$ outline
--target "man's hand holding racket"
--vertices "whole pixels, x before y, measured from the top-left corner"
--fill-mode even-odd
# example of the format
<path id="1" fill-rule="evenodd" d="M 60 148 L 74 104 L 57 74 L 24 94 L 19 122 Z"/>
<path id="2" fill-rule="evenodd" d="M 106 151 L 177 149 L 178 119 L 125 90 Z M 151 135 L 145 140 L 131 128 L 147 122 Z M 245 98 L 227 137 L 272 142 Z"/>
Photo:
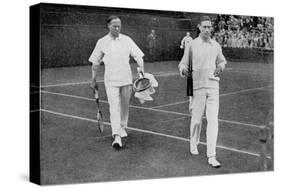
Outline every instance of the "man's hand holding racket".
<path id="1" fill-rule="evenodd" d="M 185 67 L 181 66 L 179 68 L 180 75 L 182 78 L 186 77 L 186 75 L 188 71 Z"/>
<path id="2" fill-rule="evenodd" d="M 142 92 L 150 88 L 151 87 L 151 83 L 149 79 L 144 77 L 144 74 L 143 69 L 142 71 L 140 67 L 137 68 L 138 76 L 139 76 L 138 79 L 135 80 L 133 84 L 133 90 L 136 92 Z"/>
<path id="3" fill-rule="evenodd" d="M 219 65 L 217 65 L 217 67 L 214 73 L 214 76 L 217 77 L 218 77 L 223 70 L 223 69 L 224 68 Z"/>

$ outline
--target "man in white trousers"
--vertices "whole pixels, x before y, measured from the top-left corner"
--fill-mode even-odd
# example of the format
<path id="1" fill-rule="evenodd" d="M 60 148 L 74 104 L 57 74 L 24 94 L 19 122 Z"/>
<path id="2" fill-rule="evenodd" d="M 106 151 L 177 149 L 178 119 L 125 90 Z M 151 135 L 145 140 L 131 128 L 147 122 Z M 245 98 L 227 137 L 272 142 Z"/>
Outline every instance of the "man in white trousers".
<path id="1" fill-rule="evenodd" d="M 122 147 L 122 138 L 127 136 L 126 127 L 127 127 L 129 112 L 129 104 L 130 98 L 132 91 L 132 73 L 131 68 L 129 62 L 129 56 L 133 57 L 136 61 L 140 69 L 143 71 L 144 67 L 143 58 L 144 54 L 129 36 L 124 35 L 120 33 L 121 29 L 121 19 L 117 16 L 110 16 L 107 20 L 107 26 L 109 30 L 109 33 L 97 41 L 96 45 L 89 59 L 90 62 L 92 62 L 92 78 L 91 87 L 94 88 L 96 87 L 96 77 L 99 66 L 103 60 L 105 67 L 104 80 L 110 111 L 110 119 L 112 131 L 112 135 L 114 139 L 112 145 L 114 148 L 118 149 Z"/>
<path id="2" fill-rule="evenodd" d="M 220 162 L 216 158 L 216 147 L 218 131 L 219 94 L 219 74 L 224 70 L 226 62 L 225 58 L 222 52 L 221 46 L 215 41 L 210 38 L 212 29 L 211 19 L 207 16 L 202 16 L 198 25 L 200 32 L 199 36 L 195 39 L 185 48 L 184 55 L 178 66 L 179 68 L 180 74 L 183 78 L 187 74 L 189 59 L 189 53 L 192 53 L 193 81 L 193 96 L 189 108 L 191 112 L 190 141 L 190 151 L 194 156 L 199 154 L 197 147 L 200 141 L 200 136 L 203 114 L 206 113 L 207 123 L 207 150 L 208 164 L 216 168 L 221 166 Z"/>

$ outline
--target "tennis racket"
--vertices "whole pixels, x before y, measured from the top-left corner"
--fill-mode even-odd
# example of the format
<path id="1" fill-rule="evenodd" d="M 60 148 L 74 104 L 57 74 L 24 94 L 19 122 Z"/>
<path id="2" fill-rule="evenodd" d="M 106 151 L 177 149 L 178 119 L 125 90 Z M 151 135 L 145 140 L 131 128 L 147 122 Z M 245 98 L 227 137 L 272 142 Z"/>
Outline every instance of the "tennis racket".
<path id="1" fill-rule="evenodd" d="M 192 98 L 193 94 L 193 79 L 192 74 L 193 70 L 192 65 L 192 51 L 190 46 L 189 51 L 189 62 L 188 66 L 187 79 L 187 96 L 191 96 Z"/>
<path id="2" fill-rule="evenodd" d="M 142 71 L 138 68 L 137 67 L 139 77 L 137 77 L 139 78 L 135 80 L 133 84 L 133 90 L 136 92 L 141 92 L 146 90 L 151 87 L 151 83 L 149 79 L 144 77 L 144 75 L 143 71 Z"/>
<path id="3" fill-rule="evenodd" d="M 92 88 L 93 90 L 93 94 L 96 102 L 97 108 L 97 114 L 98 128 L 100 133 L 102 133 L 104 129 L 104 124 L 102 118 L 102 113 L 100 109 L 99 97 L 98 90 L 98 85 L 97 85 L 93 88 Z"/>

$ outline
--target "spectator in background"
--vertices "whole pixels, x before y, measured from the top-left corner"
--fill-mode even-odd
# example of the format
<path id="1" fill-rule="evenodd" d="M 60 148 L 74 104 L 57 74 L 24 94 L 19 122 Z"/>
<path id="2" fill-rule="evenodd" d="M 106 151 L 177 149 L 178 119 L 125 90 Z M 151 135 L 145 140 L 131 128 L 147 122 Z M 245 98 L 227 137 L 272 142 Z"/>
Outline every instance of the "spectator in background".
<path id="1" fill-rule="evenodd" d="M 225 21 L 222 17 L 218 24 L 218 27 L 219 31 L 222 30 L 224 30 L 226 25 Z"/>
<path id="2" fill-rule="evenodd" d="M 156 58 L 156 37 L 155 30 L 152 29 L 149 35 L 148 34 L 146 41 L 147 39 L 146 44 L 148 45 L 146 45 L 148 53 L 148 61 L 154 61 L 156 60 L 155 56 Z"/>
<path id="3" fill-rule="evenodd" d="M 266 36 L 264 38 L 265 47 L 264 48 L 266 49 L 270 49 L 269 42 L 269 37 L 267 33 Z"/>
<path id="4" fill-rule="evenodd" d="M 189 32 L 186 32 L 186 36 L 181 40 L 181 43 L 180 48 L 183 49 L 193 40 L 192 37 L 191 37 Z"/>
<path id="5" fill-rule="evenodd" d="M 274 48 L 274 44 L 273 35 L 275 33 L 269 33 L 269 42 L 268 40 L 269 44 L 269 48 L 272 49 Z"/>
<path id="6" fill-rule="evenodd" d="M 236 47 L 238 48 L 242 48 L 243 38 L 242 40 L 242 35 L 237 34 L 237 40 Z"/>
<path id="7" fill-rule="evenodd" d="M 243 28 L 247 29 L 245 30 L 250 30 L 251 29 L 250 18 L 245 18 L 245 22 L 243 24 Z"/>
<path id="8" fill-rule="evenodd" d="M 249 33 L 248 41 L 250 49 L 251 48 L 253 48 L 254 44 L 254 37 L 253 33 Z"/>
<path id="9" fill-rule="evenodd" d="M 242 47 L 244 48 L 248 48 L 249 46 L 248 41 L 246 33 L 245 35 L 242 35 Z"/>
<path id="10" fill-rule="evenodd" d="M 236 48 L 237 46 L 237 33 L 233 33 L 231 41 L 232 41 L 231 46 L 232 47 Z"/>
<path id="11" fill-rule="evenodd" d="M 227 33 L 227 39 L 226 44 L 227 42 L 227 47 L 231 47 L 232 43 L 232 32 L 230 29 Z"/>
<path id="12" fill-rule="evenodd" d="M 256 48 L 258 47 L 259 35 L 259 33 L 258 32 L 254 32 L 253 43 L 253 47 Z"/>
<path id="13" fill-rule="evenodd" d="M 264 41 L 264 35 L 265 34 L 261 33 L 258 38 L 258 43 L 257 47 L 262 48 L 265 46 Z"/>
<path id="14" fill-rule="evenodd" d="M 256 17 L 248 16 L 218 15 L 216 20 L 213 22 L 217 25 L 214 26 L 215 30 L 213 35 L 213 39 L 214 39 L 224 47 L 231 47 L 236 48 L 234 47 L 253 48 L 268 48 L 273 49 L 273 18 L 267 17 Z M 223 27 L 225 22 L 227 24 Z"/>

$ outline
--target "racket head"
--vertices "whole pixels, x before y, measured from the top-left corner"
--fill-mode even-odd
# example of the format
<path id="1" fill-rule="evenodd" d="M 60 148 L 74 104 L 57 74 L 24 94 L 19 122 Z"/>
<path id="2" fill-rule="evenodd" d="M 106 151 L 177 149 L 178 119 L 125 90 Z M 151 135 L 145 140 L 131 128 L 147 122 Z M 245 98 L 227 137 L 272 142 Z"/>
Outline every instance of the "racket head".
<path id="1" fill-rule="evenodd" d="M 136 92 L 141 92 L 146 90 L 151 87 L 151 83 L 149 79 L 147 78 L 143 78 L 145 77 L 141 78 L 140 78 L 136 80 L 135 81 L 133 84 L 133 90 Z"/>

